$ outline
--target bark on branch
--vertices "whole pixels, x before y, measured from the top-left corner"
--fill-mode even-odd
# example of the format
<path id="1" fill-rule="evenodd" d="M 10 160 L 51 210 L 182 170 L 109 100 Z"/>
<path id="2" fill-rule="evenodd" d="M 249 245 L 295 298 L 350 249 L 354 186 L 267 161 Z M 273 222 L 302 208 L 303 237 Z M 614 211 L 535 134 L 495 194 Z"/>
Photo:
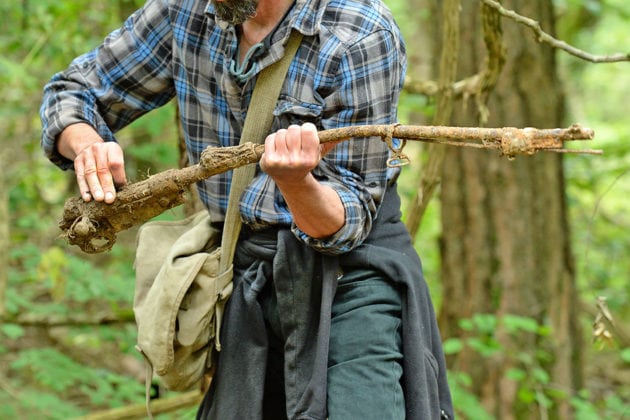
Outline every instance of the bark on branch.
<path id="1" fill-rule="evenodd" d="M 264 145 L 246 143 L 238 146 L 216 148 L 211 146 L 204 151 L 198 164 L 182 169 L 171 169 L 152 176 L 142 181 L 125 186 L 118 192 L 116 201 L 111 204 L 93 201 L 86 203 L 79 197 L 73 197 L 66 201 L 62 218 L 59 223 L 62 234 L 70 244 L 79 246 L 85 253 L 97 253 L 109 250 L 115 243 L 117 233 L 143 223 L 171 208 L 184 203 L 186 187 L 196 182 L 244 165 L 258 162 L 264 151 Z M 593 139 L 594 134 L 592 130 L 575 125 L 565 129 L 505 128 L 450 127 L 438 126 L 375 125 L 337 128 L 318 132 L 321 143 L 366 137 L 379 137 L 386 142 L 392 151 L 391 165 L 401 165 L 409 162 L 402 150 L 407 140 L 412 140 L 466 147 L 496 149 L 509 158 L 513 158 L 517 155 L 531 155 L 539 151 L 598 154 L 602 152 L 594 150 L 564 149 L 564 141 Z M 392 143 L 392 138 L 402 139 L 402 146 L 396 149 Z"/>

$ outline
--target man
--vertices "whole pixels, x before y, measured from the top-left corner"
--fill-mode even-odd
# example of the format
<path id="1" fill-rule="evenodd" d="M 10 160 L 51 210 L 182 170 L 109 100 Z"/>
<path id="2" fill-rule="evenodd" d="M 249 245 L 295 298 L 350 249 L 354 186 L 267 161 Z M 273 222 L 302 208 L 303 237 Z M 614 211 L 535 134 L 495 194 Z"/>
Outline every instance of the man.
<path id="1" fill-rule="evenodd" d="M 358 139 L 320 147 L 316 130 L 351 125 L 394 123 L 406 62 L 400 33 L 388 9 L 377 0 L 246 0 L 182 1 L 150 0 L 96 49 L 78 58 L 47 84 L 41 112 L 44 130 L 41 144 L 52 161 L 64 168 L 74 167 L 82 199 L 114 202 L 117 187 L 126 183 L 122 148 L 115 142 L 114 132 L 150 110 L 177 98 L 191 162 L 196 162 L 205 147 L 237 145 L 258 72 L 281 57 L 291 30 L 300 31 L 304 37 L 289 70 L 275 109 L 272 133 L 268 136 L 256 176 L 241 197 L 240 210 L 244 226 L 235 257 L 234 292 L 227 305 L 222 332 L 223 347 L 212 384 L 198 412 L 198 418 L 269 419 L 424 419 L 453 417 L 439 334 L 419 261 L 401 221 L 395 182 L 399 172 L 387 167 L 388 148 L 380 139 Z M 231 175 L 222 173 L 199 184 L 199 192 L 214 221 L 224 220 Z"/>

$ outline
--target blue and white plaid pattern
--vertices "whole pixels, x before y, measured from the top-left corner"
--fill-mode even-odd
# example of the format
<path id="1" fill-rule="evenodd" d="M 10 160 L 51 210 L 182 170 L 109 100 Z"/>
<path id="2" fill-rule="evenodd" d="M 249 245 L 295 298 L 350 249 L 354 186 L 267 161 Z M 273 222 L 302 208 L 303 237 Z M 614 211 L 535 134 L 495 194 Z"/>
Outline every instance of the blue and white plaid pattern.
<path id="1" fill-rule="evenodd" d="M 230 75 L 229 67 L 239 44 L 235 28 L 215 18 L 213 6 L 206 0 L 148 0 L 144 7 L 132 15 L 121 28 L 110 34 L 98 48 L 75 59 L 66 70 L 55 75 L 45 88 L 41 114 L 43 125 L 42 147 L 51 160 L 64 169 L 72 167 L 72 163 L 57 153 L 54 140 L 66 126 L 79 122 L 91 123 L 106 141 L 115 141 L 114 133 L 145 113 L 165 104 L 175 97 L 179 105 L 190 161 L 195 163 L 206 146 L 237 145 L 257 74 L 265 67 L 279 59 L 292 27 L 304 34 L 303 41 L 291 65 L 274 112 L 273 130 L 311 121 L 320 129 L 369 124 L 388 124 L 396 121 L 396 107 L 406 68 L 405 50 L 400 33 L 388 9 L 378 0 L 297 0 L 291 11 L 273 34 L 268 51 L 257 59 L 252 77 L 243 83 Z M 304 242 L 325 253 L 342 253 L 351 250 L 363 241 L 369 232 L 385 190 L 397 173 L 385 168 L 389 150 L 379 139 L 355 139 L 338 144 L 313 172 L 317 179 L 335 188 L 345 207 L 346 225 L 332 237 L 320 240 L 309 237 L 293 225 L 293 231 Z M 269 177 L 259 171 L 242 197 L 240 209 L 244 222 L 255 228 L 270 225 L 292 225 L 292 219 L 284 200 Z M 199 183 L 200 196 L 216 220 L 222 220 L 227 204 L 231 173 L 225 173 Z"/>

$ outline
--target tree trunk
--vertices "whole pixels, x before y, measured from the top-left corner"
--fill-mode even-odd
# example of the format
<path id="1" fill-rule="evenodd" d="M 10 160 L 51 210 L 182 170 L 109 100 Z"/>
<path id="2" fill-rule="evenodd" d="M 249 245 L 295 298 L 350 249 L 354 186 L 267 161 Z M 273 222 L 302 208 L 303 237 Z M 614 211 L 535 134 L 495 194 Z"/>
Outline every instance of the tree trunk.
<path id="1" fill-rule="evenodd" d="M 452 87 L 456 81 L 458 57 L 459 53 L 460 5 L 460 0 L 443 0 L 442 9 L 440 13 L 441 19 L 435 19 L 442 24 L 439 33 L 434 31 L 436 38 L 440 39 L 440 44 L 449 45 L 449 49 L 440 49 L 439 58 L 439 63 L 434 65 L 438 70 L 438 83 L 437 106 L 433 121 L 434 125 L 447 125 L 452 113 L 453 105 L 453 91 Z M 426 163 L 422 168 L 422 173 L 415 196 L 410 205 L 410 210 L 407 215 L 406 226 L 413 238 L 417 232 L 424 214 L 440 182 L 441 171 L 446 150 L 445 145 L 431 144 L 426 147 L 426 152 L 428 156 Z"/>
<path id="2" fill-rule="evenodd" d="M 4 316 L 6 305 L 6 292 L 8 280 L 8 262 L 10 233 L 9 230 L 9 203 L 8 186 L 5 177 L 5 172 L 0 169 L 0 319 Z M 0 167 L 4 168 L 8 167 L 8 154 L 5 150 L 0 152 Z"/>
<path id="3" fill-rule="evenodd" d="M 569 396 L 581 385 L 580 338 L 575 312 L 577 308 L 574 272 L 565 200 L 562 157 L 550 153 L 510 161 L 491 152 L 448 148 L 442 178 L 441 212 L 443 226 L 442 257 L 443 300 L 439 316 L 443 337 L 479 337 L 479 332 L 463 331 L 459 321 L 480 314 L 496 315 L 496 330 L 488 332 L 499 345 L 500 351 L 485 356 L 468 345 L 449 359 L 450 369 L 469 373 L 475 392 L 488 411 L 500 419 L 557 417 L 569 420 L 572 416 L 567 397 L 553 400 L 551 389 Z M 505 65 L 495 90 L 489 96 L 487 125 L 495 127 L 509 126 L 542 128 L 561 126 L 564 122 L 563 91 L 557 75 L 554 51 L 546 45 L 537 43 L 528 31 L 512 21 L 502 20 L 507 55 Z M 462 13 L 461 50 L 459 66 L 460 78 L 475 74 L 483 65 L 484 55 L 478 2 L 464 1 Z M 512 0 L 503 2 L 504 6 L 537 20 L 548 32 L 554 23 L 551 0 Z M 480 120 L 473 100 L 466 105 L 456 104 L 451 124 L 465 126 L 480 125 Z M 549 328 L 551 333 L 546 335 L 520 330 L 516 334 L 505 315 L 514 315 L 535 320 Z M 552 408 L 545 408 L 543 394 L 554 403 Z M 523 377 L 506 376 L 507 371 L 525 373 Z"/>

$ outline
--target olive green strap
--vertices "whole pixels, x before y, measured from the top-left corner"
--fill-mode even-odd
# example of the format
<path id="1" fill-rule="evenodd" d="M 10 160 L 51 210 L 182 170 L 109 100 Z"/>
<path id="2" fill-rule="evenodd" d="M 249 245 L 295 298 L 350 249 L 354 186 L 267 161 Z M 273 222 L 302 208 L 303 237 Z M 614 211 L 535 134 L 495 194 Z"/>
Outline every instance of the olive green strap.
<path id="1" fill-rule="evenodd" d="M 283 58 L 262 70 L 258 76 L 250 102 L 240 141 L 241 144 L 245 142 L 262 143 L 270 131 L 273 118 L 273 110 L 277 101 L 290 64 L 302 40 L 302 34 L 297 31 L 293 30 L 286 45 Z M 240 197 L 255 174 L 255 163 L 234 169 L 233 173 L 230 192 L 222 237 L 222 252 L 220 266 L 222 271 L 228 269 L 232 263 L 237 241 L 241 227 L 241 221 L 239 209 Z"/>

